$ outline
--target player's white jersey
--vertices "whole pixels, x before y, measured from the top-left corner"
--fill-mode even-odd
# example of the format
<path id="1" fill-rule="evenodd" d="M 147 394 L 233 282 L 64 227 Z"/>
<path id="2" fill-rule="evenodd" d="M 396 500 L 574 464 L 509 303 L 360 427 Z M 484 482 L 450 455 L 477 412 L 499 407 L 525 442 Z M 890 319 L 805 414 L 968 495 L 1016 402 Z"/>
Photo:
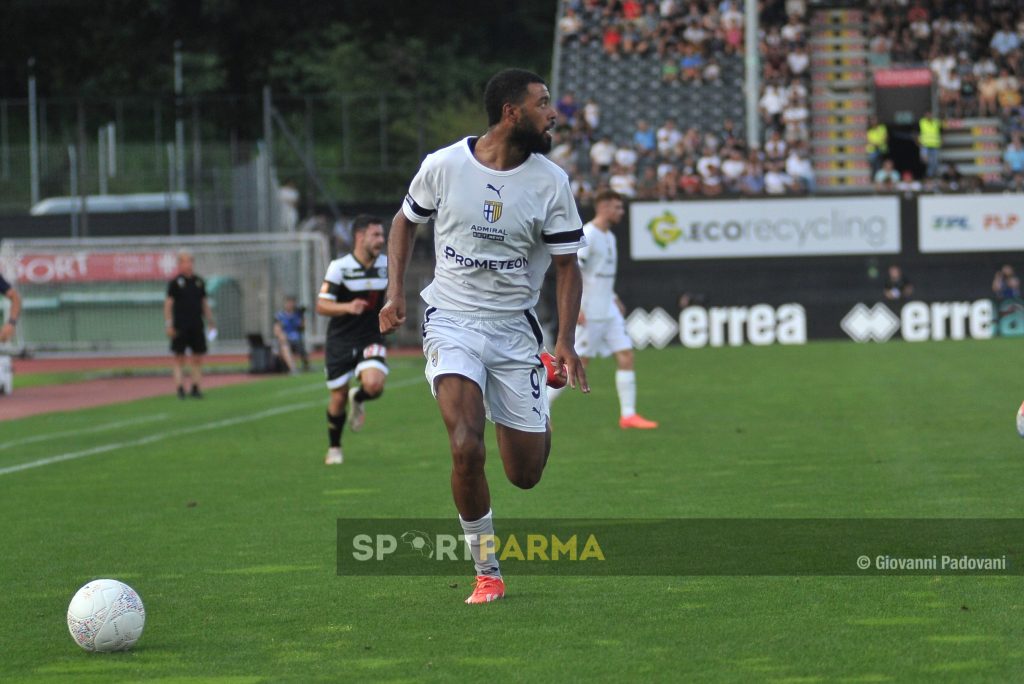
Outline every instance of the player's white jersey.
<path id="1" fill-rule="evenodd" d="M 404 215 L 411 221 L 422 224 L 435 217 L 434 241 L 436 261 L 434 279 L 420 294 L 427 304 L 441 309 L 499 314 L 526 311 L 537 303 L 540 289 L 552 255 L 573 254 L 586 243 L 566 172 L 542 155 L 533 154 L 521 165 L 509 171 L 496 171 L 481 164 L 473 155 L 476 137 L 469 137 L 427 156 L 413 180 L 403 204 Z"/>
<path id="2" fill-rule="evenodd" d="M 587 245 L 578 251 L 581 272 L 583 277 L 583 289 L 581 310 L 587 320 L 604 320 L 612 318 L 616 311 L 614 300 L 614 288 L 617 266 L 617 247 L 615 235 L 610 231 L 603 231 L 591 222 L 583 227 Z"/>

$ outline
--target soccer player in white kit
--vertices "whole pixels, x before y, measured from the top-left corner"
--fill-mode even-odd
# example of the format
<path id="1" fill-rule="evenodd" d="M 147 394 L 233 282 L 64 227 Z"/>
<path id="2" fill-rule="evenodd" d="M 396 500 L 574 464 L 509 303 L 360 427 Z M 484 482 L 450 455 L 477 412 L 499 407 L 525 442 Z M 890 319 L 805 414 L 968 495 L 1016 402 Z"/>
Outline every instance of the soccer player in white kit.
<path id="1" fill-rule="evenodd" d="M 467 138 L 427 156 L 413 180 L 402 207 L 393 220 L 388 249 L 389 279 L 386 303 L 380 313 L 380 329 L 383 334 L 397 329 L 406 319 L 404 276 L 410 259 L 417 225 L 435 217 L 434 243 L 436 262 L 433 281 L 420 293 L 427 306 L 422 326 L 426 374 L 448 432 L 453 461 L 451 486 L 460 521 L 474 559 L 477 585 L 466 603 L 483 603 L 504 597 L 505 587 L 495 553 L 479 540 L 494 533 L 489 490 L 484 471 L 484 418 L 494 421 L 498 446 L 508 480 L 526 490 L 538 484 L 550 451 L 551 440 L 545 382 L 558 369 L 557 378 L 588 393 L 585 370 L 573 346 L 583 284 L 575 252 L 586 243 L 567 174 L 546 158 L 556 117 L 547 86 L 535 73 L 511 68 L 492 76 L 483 93 L 489 126 L 484 136 Z M 533 311 L 547 267 L 555 263 L 559 330 L 553 358 L 543 351 L 543 334 Z"/>
<path id="2" fill-rule="evenodd" d="M 583 279 L 583 290 L 581 310 L 576 331 L 576 345 L 584 364 L 592 357 L 604 357 L 614 354 L 617 365 L 615 380 L 620 406 L 619 426 L 623 429 L 654 429 L 659 424 L 636 413 L 636 382 L 632 344 L 625 327 L 623 304 L 614 291 L 618 256 L 615 236 L 609 229 L 623 219 L 624 209 L 622 196 L 612 190 L 603 190 L 595 196 L 596 216 L 583 228 L 587 244 L 577 252 Z M 549 403 L 561 393 L 562 389 L 549 386 L 547 391 Z"/>

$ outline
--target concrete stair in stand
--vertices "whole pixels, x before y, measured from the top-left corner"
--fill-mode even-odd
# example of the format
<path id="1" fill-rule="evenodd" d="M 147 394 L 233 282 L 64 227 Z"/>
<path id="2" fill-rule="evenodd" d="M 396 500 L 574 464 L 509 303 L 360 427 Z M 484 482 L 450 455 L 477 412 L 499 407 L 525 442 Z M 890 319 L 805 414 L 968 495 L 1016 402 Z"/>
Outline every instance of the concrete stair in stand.
<path id="1" fill-rule="evenodd" d="M 866 148 L 866 133 L 872 108 L 869 92 L 870 82 L 865 17 L 860 9 L 820 9 L 812 17 L 810 31 L 811 71 L 811 157 L 819 190 L 827 192 L 863 192 L 872 188 L 869 159 Z"/>

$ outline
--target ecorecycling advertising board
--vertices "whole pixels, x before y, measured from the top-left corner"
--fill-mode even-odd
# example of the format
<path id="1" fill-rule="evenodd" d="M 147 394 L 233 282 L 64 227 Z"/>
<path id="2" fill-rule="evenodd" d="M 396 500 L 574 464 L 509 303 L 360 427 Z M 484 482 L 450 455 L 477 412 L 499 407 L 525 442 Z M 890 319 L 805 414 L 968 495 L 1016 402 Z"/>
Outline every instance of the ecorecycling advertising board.
<path id="1" fill-rule="evenodd" d="M 633 202 L 630 206 L 630 249 L 633 260 L 655 260 L 846 255 L 861 254 L 897 254 L 901 251 L 899 201 L 895 196 L 823 199 L 704 201 L 676 202 Z"/>

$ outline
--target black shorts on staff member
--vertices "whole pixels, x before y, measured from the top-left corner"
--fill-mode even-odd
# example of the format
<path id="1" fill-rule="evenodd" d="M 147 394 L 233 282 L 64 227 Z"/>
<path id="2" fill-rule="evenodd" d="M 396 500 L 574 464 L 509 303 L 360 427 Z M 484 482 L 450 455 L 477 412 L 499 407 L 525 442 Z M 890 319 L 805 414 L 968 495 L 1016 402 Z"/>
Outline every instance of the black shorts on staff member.
<path id="1" fill-rule="evenodd" d="M 178 355 L 185 354 L 186 349 L 190 349 L 193 354 L 204 354 L 208 351 L 206 335 L 202 326 L 198 327 L 193 326 L 185 329 L 176 329 L 176 336 L 170 341 L 170 349 L 173 353 Z"/>

